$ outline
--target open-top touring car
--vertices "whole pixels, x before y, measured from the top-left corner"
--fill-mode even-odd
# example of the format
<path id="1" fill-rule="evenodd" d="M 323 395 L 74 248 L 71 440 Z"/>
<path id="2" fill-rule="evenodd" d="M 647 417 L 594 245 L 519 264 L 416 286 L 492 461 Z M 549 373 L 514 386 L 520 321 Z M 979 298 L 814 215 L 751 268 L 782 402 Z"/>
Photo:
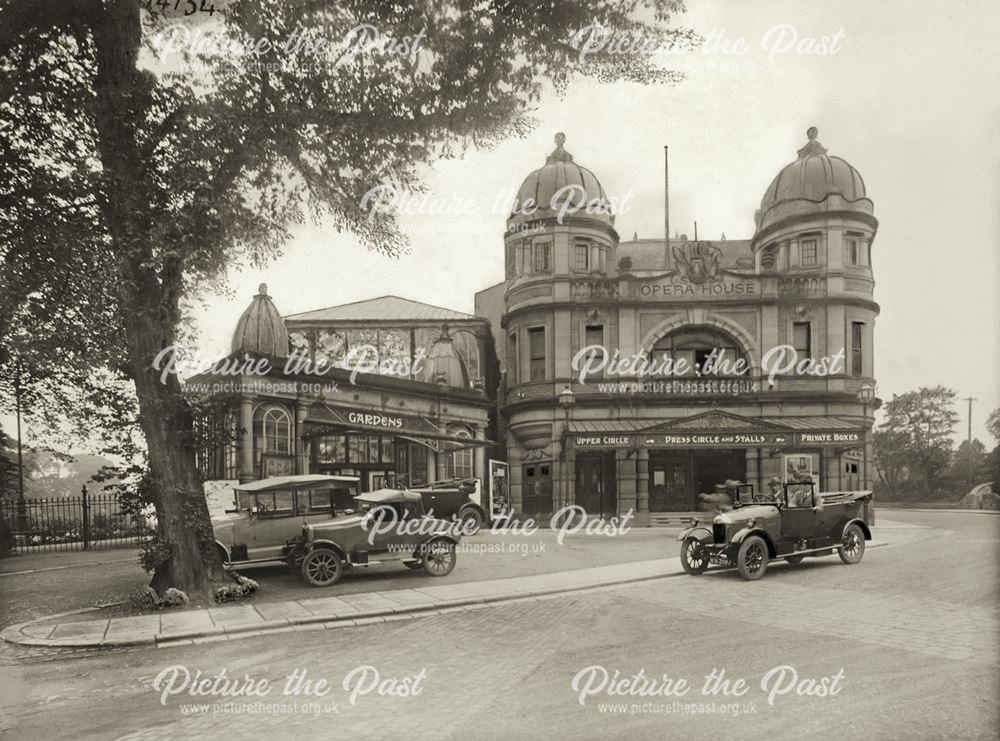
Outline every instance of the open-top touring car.
<path id="1" fill-rule="evenodd" d="M 701 574 L 711 565 L 737 568 L 743 579 L 756 580 L 763 576 L 770 561 L 781 559 L 795 565 L 805 558 L 831 555 L 836 551 L 844 563 L 855 564 L 861 560 L 874 523 L 873 497 L 871 491 L 815 492 L 815 483 L 787 483 L 777 495 L 754 493 L 752 485 L 743 484 L 738 487 L 732 510 L 718 515 L 708 524 L 695 520 L 676 537 L 681 544 L 681 565 L 688 574 Z"/>

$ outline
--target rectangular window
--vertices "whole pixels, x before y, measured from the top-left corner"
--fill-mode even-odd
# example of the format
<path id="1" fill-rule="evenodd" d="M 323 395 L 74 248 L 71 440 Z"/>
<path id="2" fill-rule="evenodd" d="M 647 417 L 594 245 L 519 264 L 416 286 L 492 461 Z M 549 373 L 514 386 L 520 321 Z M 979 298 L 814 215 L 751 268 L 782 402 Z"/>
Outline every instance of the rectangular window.
<path id="1" fill-rule="evenodd" d="M 845 255 L 844 260 L 846 265 L 855 266 L 859 264 L 859 245 L 857 239 L 847 239 L 845 242 Z"/>
<path id="2" fill-rule="evenodd" d="M 851 370 L 852 374 L 858 376 L 863 375 L 863 353 L 864 331 L 864 323 L 860 322 L 851 322 Z"/>
<path id="3" fill-rule="evenodd" d="M 800 359 L 811 357 L 811 322 L 794 322 L 792 326 L 792 344 Z"/>
<path id="4" fill-rule="evenodd" d="M 815 265 L 817 264 L 817 240 L 805 240 L 801 243 L 802 265 L 806 266 Z"/>
<path id="5" fill-rule="evenodd" d="M 518 354 L 517 337 L 516 333 L 511 333 L 508 338 L 508 349 L 506 362 L 507 368 L 507 381 L 508 387 L 516 385 L 518 376 Z"/>
<path id="6" fill-rule="evenodd" d="M 533 245 L 534 253 L 534 257 L 533 272 L 537 274 L 545 273 L 549 272 L 549 243 L 537 243 Z"/>
<path id="7" fill-rule="evenodd" d="M 604 331 L 604 325 L 586 325 L 584 329 L 584 348 L 599 347 L 601 350 L 594 350 L 587 354 L 587 358 L 593 358 L 593 366 L 596 368 L 607 355 L 607 349 L 605 348 Z M 592 374 L 598 377 L 603 377 L 603 365 L 601 369 Z"/>
<path id="8" fill-rule="evenodd" d="M 530 381 L 544 380 L 546 376 L 546 364 L 545 329 L 541 327 L 529 329 Z"/>
<path id="9" fill-rule="evenodd" d="M 577 270 L 585 271 L 589 269 L 589 246 L 585 243 L 578 243 L 575 245 L 574 256 L 574 269 Z"/>

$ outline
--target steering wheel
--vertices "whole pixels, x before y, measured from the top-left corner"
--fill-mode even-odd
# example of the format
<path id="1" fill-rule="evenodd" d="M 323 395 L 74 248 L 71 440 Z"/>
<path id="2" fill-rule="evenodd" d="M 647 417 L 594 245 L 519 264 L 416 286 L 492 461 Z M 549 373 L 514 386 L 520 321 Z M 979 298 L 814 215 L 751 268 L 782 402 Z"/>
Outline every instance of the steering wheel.
<path id="1" fill-rule="evenodd" d="M 257 508 L 257 514 L 266 513 L 270 511 L 268 507 L 266 502 L 258 500 L 256 504 Z"/>

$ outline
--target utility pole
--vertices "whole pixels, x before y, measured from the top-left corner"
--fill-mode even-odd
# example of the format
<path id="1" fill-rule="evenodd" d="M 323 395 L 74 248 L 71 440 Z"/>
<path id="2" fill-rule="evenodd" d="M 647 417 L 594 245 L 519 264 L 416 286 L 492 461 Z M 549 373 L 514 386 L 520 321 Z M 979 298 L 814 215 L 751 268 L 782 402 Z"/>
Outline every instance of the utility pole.
<path id="1" fill-rule="evenodd" d="M 26 502 L 24 492 L 24 482 L 22 448 L 21 413 L 21 397 L 20 366 L 19 361 L 15 368 L 15 399 L 16 421 L 18 478 L 17 529 L 22 532 L 27 531 Z"/>
<path id="2" fill-rule="evenodd" d="M 973 454 L 971 428 L 972 405 L 977 399 L 973 397 L 966 397 L 962 400 L 968 401 L 968 418 L 967 447 L 968 469 L 968 482 L 971 487 L 973 483 Z"/>
<path id="3" fill-rule="evenodd" d="M 665 249 L 665 265 L 668 270 L 672 267 L 670 244 L 669 205 L 669 147 L 665 145 L 664 148 L 664 227 Z"/>

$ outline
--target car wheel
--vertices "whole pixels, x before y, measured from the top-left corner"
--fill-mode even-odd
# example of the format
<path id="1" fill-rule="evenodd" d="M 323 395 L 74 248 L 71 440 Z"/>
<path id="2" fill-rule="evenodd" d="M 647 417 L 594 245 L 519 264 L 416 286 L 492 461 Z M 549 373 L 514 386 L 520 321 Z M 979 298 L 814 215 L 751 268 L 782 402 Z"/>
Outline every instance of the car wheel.
<path id="1" fill-rule="evenodd" d="M 861 528 L 857 523 L 853 523 L 844 530 L 842 537 L 842 544 L 838 551 L 840 557 L 843 562 L 850 565 L 860 562 L 864 554 L 866 545 L 864 533 Z"/>
<path id="2" fill-rule="evenodd" d="M 737 568 L 742 578 L 746 580 L 756 580 L 761 578 L 766 571 L 769 559 L 768 546 L 761 536 L 749 536 L 740 546 L 737 557 Z"/>
<path id="3" fill-rule="evenodd" d="M 694 575 L 702 574 L 708 568 L 709 562 L 709 558 L 702 545 L 701 541 L 694 537 L 688 537 L 683 542 L 681 548 L 680 560 L 683 568 L 686 573 Z"/>
<path id="4" fill-rule="evenodd" d="M 428 574 L 435 577 L 446 576 L 454 569 L 456 562 L 455 546 L 452 542 L 439 538 L 429 542 L 424 546 L 422 554 L 422 565 Z"/>
<path id="5" fill-rule="evenodd" d="M 467 536 L 476 535 L 482 528 L 484 521 L 482 514 L 474 508 L 470 508 L 460 513 L 461 529 L 462 534 Z"/>
<path id="6" fill-rule="evenodd" d="M 801 555 L 792 555 L 785 557 L 786 562 L 792 565 L 795 565 L 801 562 L 805 557 Z"/>
<path id="7" fill-rule="evenodd" d="M 301 572 L 304 578 L 312 587 L 326 587 L 331 586 L 339 580 L 343 573 L 344 568 L 342 559 L 336 551 L 328 548 L 315 548 L 304 557 L 301 567 Z"/>

